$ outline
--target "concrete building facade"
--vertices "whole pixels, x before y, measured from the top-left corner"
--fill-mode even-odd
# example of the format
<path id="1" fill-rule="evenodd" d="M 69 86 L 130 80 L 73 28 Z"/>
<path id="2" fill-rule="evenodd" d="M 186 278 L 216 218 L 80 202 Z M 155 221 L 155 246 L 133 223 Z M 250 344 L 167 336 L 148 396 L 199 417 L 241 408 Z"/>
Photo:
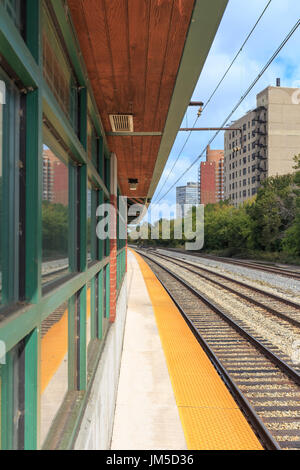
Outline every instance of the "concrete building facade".
<path id="1" fill-rule="evenodd" d="M 230 199 L 234 205 L 239 205 L 255 195 L 263 180 L 268 177 L 286 174 L 293 171 L 293 157 L 300 152 L 300 108 L 298 104 L 299 89 L 278 87 L 268 87 L 257 95 L 257 107 L 249 112 L 231 125 L 225 133 L 224 144 L 224 171 L 225 199 Z"/>
<path id="2" fill-rule="evenodd" d="M 177 209 L 177 215 L 176 213 L 177 218 L 184 216 L 187 211 L 193 206 L 199 204 L 198 185 L 196 182 L 188 182 L 186 186 L 176 187 L 176 204 L 181 207 Z"/>
<path id="3" fill-rule="evenodd" d="M 211 150 L 208 145 L 206 155 L 206 161 L 201 163 L 199 169 L 199 182 L 198 186 L 199 190 L 199 199 L 200 203 L 205 205 L 210 203 L 212 204 L 217 203 L 224 199 L 224 150 Z"/>

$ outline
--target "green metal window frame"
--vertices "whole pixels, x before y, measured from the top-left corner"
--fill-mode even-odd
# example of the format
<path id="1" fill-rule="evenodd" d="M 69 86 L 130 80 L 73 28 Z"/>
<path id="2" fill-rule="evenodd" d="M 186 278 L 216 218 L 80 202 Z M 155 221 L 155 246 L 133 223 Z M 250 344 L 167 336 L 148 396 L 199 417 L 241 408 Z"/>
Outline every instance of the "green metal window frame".
<path id="1" fill-rule="evenodd" d="M 93 185 L 92 208 L 110 198 L 110 155 L 103 128 L 83 61 L 70 17 L 66 12 L 64 0 L 51 0 L 52 8 L 64 47 L 67 52 L 78 82 L 78 97 L 79 113 L 77 122 L 72 111 L 69 121 L 43 77 L 42 42 L 42 0 L 24 0 L 23 8 L 24 38 L 1 2 L 0 5 L 0 52 L 3 66 L 20 91 L 23 108 L 23 147 L 14 154 L 15 159 L 25 165 L 25 171 L 19 171 L 19 165 L 9 165 L 7 176 L 10 186 L 5 190 L 7 208 L 12 209 L 10 233 L 18 234 L 17 227 L 21 226 L 23 231 L 24 253 L 20 248 L 21 238 L 17 240 L 12 237 L 6 266 L 13 260 L 8 291 L 9 305 L 0 305 L 0 340 L 4 342 L 8 352 L 6 365 L 0 367 L 1 393 L 1 449 L 12 448 L 13 423 L 10 404 L 13 391 L 11 350 L 23 340 L 25 358 L 24 381 L 24 449 L 39 449 L 40 388 L 41 323 L 63 303 L 68 301 L 68 375 L 69 391 L 57 414 L 43 448 L 67 449 L 72 447 L 89 394 L 93 377 L 100 359 L 106 333 L 109 327 L 110 288 L 109 241 L 93 240 L 92 263 L 87 266 L 86 200 L 88 178 Z M 70 275 L 43 292 L 41 284 L 42 242 L 42 162 L 43 142 L 47 143 L 68 163 L 69 173 L 69 253 Z M 90 114 L 97 136 L 96 159 L 90 160 L 87 154 L 87 118 Z M 87 285 L 91 281 L 91 343 L 89 349 L 89 363 L 86 359 L 86 303 Z M 118 252 L 118 288 L 120 289 L 125 272 L 125 248 Z M 103 278 L 104 269 L 106 269 L 106 311 L 108 315 L 104 319 Z M 21 177 L 23 192 L 18 199 L 12 188 L 13 181 L 17 186 Z M 19 275 L 24 277 L 23 292 L 19 287 Z M 93 231 L 96 226 L 96 218 L 93 217 Z M 20 202 L 21 196 L 24 197 L 24 208 Z"/>

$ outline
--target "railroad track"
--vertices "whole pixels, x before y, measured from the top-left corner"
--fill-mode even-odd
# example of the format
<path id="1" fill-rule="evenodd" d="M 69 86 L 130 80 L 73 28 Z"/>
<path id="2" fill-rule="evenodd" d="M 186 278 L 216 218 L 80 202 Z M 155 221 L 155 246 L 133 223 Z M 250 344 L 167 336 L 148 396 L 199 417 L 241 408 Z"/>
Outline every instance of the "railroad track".
<path id="1" fill-rule="evenodd" d="M 300 305 L 297 303 L 274 294 L 265 291 L 261 289 L 247 284 L 222 274 L 212 272 L 211 270 L 198 266 L 191 262 L 185 260 L 175 259 L 171 256 L 154 252 L 154 256 L 167 260 L 175 265 L 183 268 L 210 282 L 214 285 L 226 290 L 241 298 L 247 302 L 265 310 L 267 315 L 270 317 L 274 315 L 296 327 L 300 328 Z"/>
<path id="2" fill-rule="evenodd" d="M 300 376 L 298 372 L 280 358 L 278 354 L 271 350 L 230 318 L 227 313 L 179 276 L 164 266 L 157 260 L 142 252 L 141 254 L 146 260 L 162 284 L 167 290 L 181 312 L 197 339 L 208 355 L 266 449 L 300 449 Z"/>
<path id="3" fill-rule="evenodd" d="M 265 264 L 249 261 L 238 260 L 230 258 L 221 257 L 210 255 L 206 255 L 194 252 L 192 253 L 185 252 L 182 250 L 172 249 L 168 250 L 176 252 L 183 254 L 191 254 L 196 257 L 213 260 L 220 262 L 237 265 L 239 266 L 253 269 L 272 273 L 291 278 L 298 280 L 300 280 L 300 274 L 299 270 L 293 270 L 286 268 L 274 266 L 270 266 Z"/>

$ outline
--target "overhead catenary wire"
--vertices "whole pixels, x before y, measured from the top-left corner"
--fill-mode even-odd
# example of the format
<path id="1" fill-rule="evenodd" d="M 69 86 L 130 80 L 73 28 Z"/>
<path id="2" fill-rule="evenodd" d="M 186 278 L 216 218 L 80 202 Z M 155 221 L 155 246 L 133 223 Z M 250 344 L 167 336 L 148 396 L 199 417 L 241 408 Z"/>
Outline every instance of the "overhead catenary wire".
<path id="1" fill-rule="evenodd" d="M 267 4 L 261 14 L 244 41 L 242 45 L 229 66 L 222 77 L 218 84 L 204 106 L 202 112 L 203 112 L 210 102 L 216 93 L 222 83 L 231 69 L 233 65 L 243 50 L 246 44 L 252 35 L 262 18 L 273 0 L 269 0 Z M 161 194 L 162 189 L 168 181 L 171 174 L 179 159 L 191 136 L 192 132 L 193 131 L 189 131 L 189 133 L 184 142 L 176 159 L 165 180 L 155 198 L 158 199 L 160 192 Z M 192 127 L 194 128 L 200 116 L 197 116 Z"/>
<path id="2" fill-rule="evenodd" d="M 265 72 L 274 60 L 285 45 L 296 31 L 300 24 L 300 20 L 298 20 L 294 26 L 280 45 L 255 79 L 243 95 L 230 113 L 221 125 L 220 128 L 223 128 L 248 95 Z M 175 182 L 163 195 L 159 200 L 158 203 L 166 196 L 183 177 L 199 160 L 204 154 L 206 150 L 208 145 L 209 145 L 213 142 L 220 132 L 220 130 L 218 130 L 206 145 L 201 153 L 191 164 L 181 175 Z"/>

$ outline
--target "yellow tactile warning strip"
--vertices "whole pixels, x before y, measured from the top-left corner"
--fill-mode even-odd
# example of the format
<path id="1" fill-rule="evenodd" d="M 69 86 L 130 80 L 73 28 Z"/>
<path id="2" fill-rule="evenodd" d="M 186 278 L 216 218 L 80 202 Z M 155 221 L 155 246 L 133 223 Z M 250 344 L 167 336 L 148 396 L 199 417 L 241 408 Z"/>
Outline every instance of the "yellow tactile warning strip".
<path id="1" fill-rule="evenodd" d="M 152 271 L 142 258 L 134 252 L 146 284 L 153 307 L 158 328 L 182 424 L 188 448 L 192 450 L 261 450 L 262 446 L 221 379 L 207 356 L 197 341 L 173 302 Z"/>
<path id="2" fill-rule="evenodd" d="M 68 309 L 66 309 L 61 319 L 53 325 L 43 338 L 41 344 L 41 391 L 43 393 L 55 373 L 58 369 L 67 353 L 68 349 Z M 87 318 L 90 318 L 90 289 L 87 290 Z"/>

